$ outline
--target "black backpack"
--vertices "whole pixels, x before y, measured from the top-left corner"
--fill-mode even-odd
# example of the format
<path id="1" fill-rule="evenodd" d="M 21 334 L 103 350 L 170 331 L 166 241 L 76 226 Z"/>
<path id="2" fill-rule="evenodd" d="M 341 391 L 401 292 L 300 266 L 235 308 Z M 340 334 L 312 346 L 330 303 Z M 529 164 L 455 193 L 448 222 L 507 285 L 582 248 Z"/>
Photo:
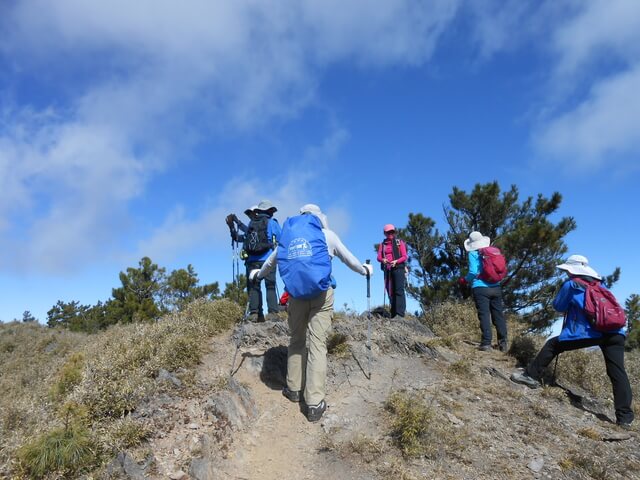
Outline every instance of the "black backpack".
<path id="1" fill-rule="evenodd" d="M 264 216 L 251 221 L 248 226 L 243 246 L 244 250 L 250 255 L 259 255 L 273 248 L 273 246 L 268 236 L 268 223 L 271 218 Z"/>

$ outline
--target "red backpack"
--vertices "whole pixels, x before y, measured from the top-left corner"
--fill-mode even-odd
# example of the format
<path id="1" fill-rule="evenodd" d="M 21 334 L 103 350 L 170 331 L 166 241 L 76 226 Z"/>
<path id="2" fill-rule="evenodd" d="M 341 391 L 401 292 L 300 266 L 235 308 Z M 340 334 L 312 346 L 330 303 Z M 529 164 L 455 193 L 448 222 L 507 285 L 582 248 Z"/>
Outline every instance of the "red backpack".
<path id="1" fill-rule="evenodd" d="M 478 278 L 488 283 L 497 283 L 504 279 L 507 274 L 507 267 L 505 258 L 497 247 L 493 247 L 489 246 L 478 250 L 481 259 L 482 271 L 478 276 Z"/>
<path id="2" fill-rule="evenodd" d="M 617 330 L 626 325 L 626 319 L 624 309 L 620 306 L 615 297 L 610 291 L 603 287 L 599 281 L 595 280 L 592 282 L 574 276 L 573 281 L 585 287 L 585 297 L 583 309 L 593 328 L 602 332 L 609 332 Z"/>

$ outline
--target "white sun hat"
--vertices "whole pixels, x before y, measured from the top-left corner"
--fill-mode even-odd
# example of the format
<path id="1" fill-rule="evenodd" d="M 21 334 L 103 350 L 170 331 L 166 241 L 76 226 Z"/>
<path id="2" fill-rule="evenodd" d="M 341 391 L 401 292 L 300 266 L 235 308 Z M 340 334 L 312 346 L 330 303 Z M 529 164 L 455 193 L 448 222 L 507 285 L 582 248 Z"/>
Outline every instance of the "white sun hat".
<path id="1" fill-rule="evenodd" d="M 249 208 L 244 211 L 245 215 L 246 215 L 249 217 L 253 216 L 252 215 L 258 207 L 259 206 L 255 205 Z"/>
<path id="2" fill-rule="evenodd" d="M 571 255 L 565 262 L 557 266 L 556 268 L 567 272 L 573 275 L 584 276 L 588 276 L 596 279 L 601 280 L 601 278 L 597 272 L 593 268 L 588 265 L 588 260 L 585 256 L 579 255 Z"/>
<path id="3" fill-rule="evenodd" d="M 320 207 L 314 204 L 306 204 L 300 208 L 300 213 L 303 214 L 307 213 L 308 214 L 312 214 L 319 218 L 324 228 L 328 228 L 328 223 L 326 215 L 321 211 Z"/>
<path id="4" fill-rule="evenodd" d="M 466 251 L 473 251 L 490 246 L 490 237 L 484 236 L 479 232 L 475 231 L 471 232 L 467 240 L 464 241 L 464 247 Z"/>

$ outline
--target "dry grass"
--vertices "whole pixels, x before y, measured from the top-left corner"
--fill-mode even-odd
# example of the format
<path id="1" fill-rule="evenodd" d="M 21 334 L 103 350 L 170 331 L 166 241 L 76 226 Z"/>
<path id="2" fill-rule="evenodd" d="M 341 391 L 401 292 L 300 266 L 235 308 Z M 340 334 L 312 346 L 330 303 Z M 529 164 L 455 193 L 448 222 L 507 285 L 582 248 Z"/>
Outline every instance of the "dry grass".
<path id="1" fill-rule="evenodd" d="M 577 433 L 582 436 L 586 438 L 588 438 L 592 440 L 599 440 L 601 439 L 601 435 L 598 431 L 593 428 L 589 427 L 579 429 Z"/>
<path id="2" fill-rule="evenodd" d="M 534 359 L 544 342 L 542 337 L 535 335 L 514 335 L 510 343 L 508 353 L 517 360 L 517 364 L 520 366 L 525 367 Z"/>
<path id="3" fill-rule="evenodd" d="M 374 440 L 361 433 L 359 433 L 349 441 L 348 446 L 350 452 L 359 456 L 367 463 L 373 462 L 381 456 L 384 451 L 384 448 L 379 441 Z"/>
<path id="4" fill-rule="evenodd" d="M 564 457 L 559 463 L 560 468 L 564 471 L 573 471 L 578 470 L 587 474 L 589 478 L 604 480 L 608 478 L 608 469 L 606 464 L 593 453 L 572 451 L 568 455 Z"/>
<path id="5" fill-rule="evenodd" d="M 196 301 L 179 314 L 168 315 L 156 323 L 115 326 L 105 331 L 91 336 L 49 329 L 40 325 L 12 324 L 0 325 L 0 417 L 0 478 L 18 474 L 15 465 L 10 465 L 10 458 L 17 457 L 22 472 L 36 478 L 49 470 L 65 475 L 90 468 L 119 449 L 138 445 L 148 434 L 146 426 L 127 417 L 139 401 L 159 388 L 155 378 L 161 368 L 171 372 L 190 368 L 197 364 L 205 350 L 207 338 L 230 327 L 241 318 L 242 313 L 238 305 L 222 299 L 214 302 Z"/>
<path id="6" fill-rule="evenodd" d="M 433 459 L 446 455 L 448 450 L 454 449 L 459 444 L 458 432 L 454 432 L 448 420 L 444 417 L 444 413 L 439 411 L 433 405 L 428 405 L 420 395 L 403 392 L 393 392 L 385 403 L 386 410 L 391 413 L 391 436 L 395 444 L 405 457 L 425 457 Z"/>
<path id="7" fill-rule="evenodd" d="M 349 355 L 350 351 L 346 335 L 340 333 L 332 332 L 329 336 L 327 340 L 327 350 L 329 354 L 339 358 L 343 358 Z"/>
<path id="8" fill-rule="evenodd" d="M 454 347 L 463 341 L 478 341 L 480 332 L 475 306 L 470 302 L 463 302 L 455 303 L 451 302 L 437 305 L 425 312 L 424 320 L 427 326 L 449 347 Z"/>
<path id="9" fill-rule="evenodd" d="M 466 379 L 471 379 L 473 376 L 472 364 L 469 358 L 463 358 L 453 363 L 448 367 L 448 371 L 459 377 Z"/>

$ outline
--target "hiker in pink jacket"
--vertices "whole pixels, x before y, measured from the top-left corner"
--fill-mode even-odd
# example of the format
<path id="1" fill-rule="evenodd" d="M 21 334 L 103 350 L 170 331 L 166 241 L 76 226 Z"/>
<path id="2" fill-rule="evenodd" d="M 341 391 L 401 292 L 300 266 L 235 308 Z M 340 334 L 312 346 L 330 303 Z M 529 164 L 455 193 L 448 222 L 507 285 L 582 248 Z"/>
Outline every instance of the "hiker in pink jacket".
<path id="1" fill-rule="evenodd" d="M 404 241 L 396 237 L 395 227 L 391 224 L 386 224 L 383 229 L 385 239 L 379 244 L 377 259 L 381 264 L 384 275 L 385 288 L 390 300 L 391 312 L 391 316 L 404 317 L 406 309 L 405 286 L 405 269 L 408 258 L 407 254 L 406 245 Z"/>

